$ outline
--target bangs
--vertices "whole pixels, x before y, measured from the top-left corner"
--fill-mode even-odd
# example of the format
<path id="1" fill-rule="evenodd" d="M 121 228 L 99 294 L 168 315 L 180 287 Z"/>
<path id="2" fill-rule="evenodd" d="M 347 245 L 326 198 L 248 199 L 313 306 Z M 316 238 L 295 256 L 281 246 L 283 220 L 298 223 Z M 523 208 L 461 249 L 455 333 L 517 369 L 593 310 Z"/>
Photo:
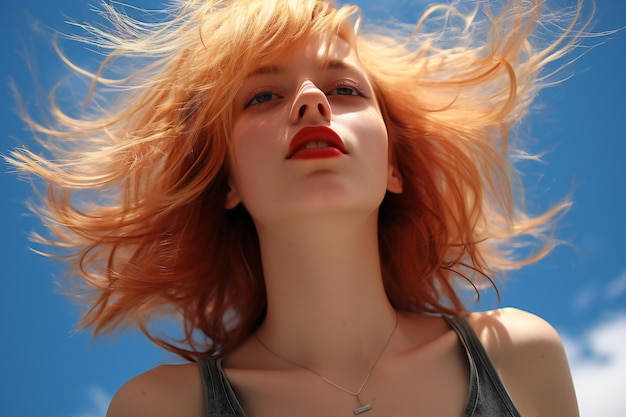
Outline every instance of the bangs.
<path id="1" fill-rule="evenodd" d="M 223 82 L 226 77 L 231 87 L 236 88 L 247 74 L 270 63 L 291 49 L 297 47 L 298 43 L 307 37 L 328 34 L 335 34 L 354 46 L 355 31 L 358 7 L 348 6 L 336 9 L 327 3 L 316 0 L 245 0 L 228 2 L 223 9 L 218 12 L 212 9 L 209 19 L 203 22 L 201 29 L 201 39 L 206 53 L 210 53 L 212 63 L 219 63 L 218 73 Z"/>

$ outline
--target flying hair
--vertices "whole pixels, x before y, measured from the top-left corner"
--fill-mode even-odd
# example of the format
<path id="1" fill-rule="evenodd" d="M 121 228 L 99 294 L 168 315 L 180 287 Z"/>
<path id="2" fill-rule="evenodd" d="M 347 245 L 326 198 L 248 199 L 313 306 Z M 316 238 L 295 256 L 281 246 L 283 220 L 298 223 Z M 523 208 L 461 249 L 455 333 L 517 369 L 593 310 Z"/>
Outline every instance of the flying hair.
<path id="1" fill-rule="evenodd" d="M 553 82 L 554 62 L 558 63 L 579 44 L 590 22 L 583 15 L 582 0 L 567 14 L 550 13 L 541 0 L 510 0 L 491 10 L 488 1 L 477 1 L 466 11 L 461 2 L 429 8 L 415 26 L 365 21 L 356 6 L 337 6 L 325 0 L 177 0 L 158 15 L 160 20 L 135 18 L 104 2 L 101 11 L 111 24 L 105 29 L 81 23 L 87 35 L 79 40 L 107 52 L 98 71 L 90 72 L 60 54 L 74 73 L 91 81 L 81 114 L 65 112 L 51 93 L 49 107 L 52 123 L 37 122 L 25 109 L 20 113 L 46 151 L 46 156 L 26 149 L 15 150 L 6 158 L 18 171 L 40 177 L 47 189 L 40 202 L 31 206 L 49 230 L 48 235 L 35 234 L 35 241 L 48 247 L 46 254 L 64 259 L 75 284 L 71 291 L 88 307 L 79 324 L 101 334 L 129 325 L 139 326 L 153 342 L 188 359 L 223 356 L 244 340 L 263 320 L 266 309 L 265 289 L 257 235 L 251 218 L 242 205 L 225 211 L 233 100 L 247 73 L 271 63 L 299 41 L 313 35 L 335 34 L 352 45 L 372 82 L 389 134 L 390 155 L 404 181 L 402 194 L 386 194 L 379 213 L 379 242 L 384 284 L 390 301 L 398 310 L 442 314 L 465 314 L 459 282 L 480 290 L 508 270 L 537 261 L 552 250 L 554 223 L 571 204 L 567 199 L 536 216 L 526 212 L 522 183 L 512 160 L 523 151 L 522 142 L 510 138 L 528 111 L 540 88 Z M 150 323 L 165 314 L 182 322 L 183 334 L 178 340 L 154 333 Z M 536 250 L 519 255 L 520 242 L 534 242 Z M 124 75 L 112 78 L 113 70 Z"/>

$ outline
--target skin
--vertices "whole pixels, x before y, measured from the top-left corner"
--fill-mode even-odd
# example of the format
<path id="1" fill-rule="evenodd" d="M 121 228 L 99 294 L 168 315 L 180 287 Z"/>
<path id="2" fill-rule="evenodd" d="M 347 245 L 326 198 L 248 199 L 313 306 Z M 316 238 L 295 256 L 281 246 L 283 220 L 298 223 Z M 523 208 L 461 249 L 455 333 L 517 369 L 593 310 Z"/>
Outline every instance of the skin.
<path id="1" fill-rule="evenodd" d="M 268 299 L 268 314 L 257 335 L 275 351 L 320 373 L 340 385 L 355 391 L 384 346 L 397 318 L 382 285 L 377 242 L 377 210 L 386 191 L 402 193 L 402 181 L 387 154 L 387 134 L 368 78 L 350 47 L 339 38 L 332 38 L 327 52 L 325 39 L 312 38 L 288 51 L 274 66 L 250 74 L 234 101 L 233 155 L 229 194 L 224 205 L 227 209 L 244 203 L 254 220 L 259 235 Z M 455 335 L 441 318 L 400 312 L 396 332 L 360 397 L 376 405 L 366 416 L 460 416 L 468 394 L 468 364 Z M 513 308 L 472 314 L 469 319 L 523 416 L 574 416 L 578 414 L 573 387 L 562 343 L 553 328 L 537 316 Z M 349 416 L 356 404 L 353 396 L 334 388 L 310 372 L 277 359 L 251 337 L 223 360 L 225 372 L 248 416 Z M 128 382 L 115 394 L 107 417 L 146 416 L 205 416 L 199 372 L 195 364 L 170 366 L 160 366 Z M 284 159 L 291 139 L 302 126 L 329 125 L 343 139 L 349 154 L 329 159 L 294 161 Z M 321 66 L 326 51 L 331 60 L 343 63 L 342 68 Z"/>

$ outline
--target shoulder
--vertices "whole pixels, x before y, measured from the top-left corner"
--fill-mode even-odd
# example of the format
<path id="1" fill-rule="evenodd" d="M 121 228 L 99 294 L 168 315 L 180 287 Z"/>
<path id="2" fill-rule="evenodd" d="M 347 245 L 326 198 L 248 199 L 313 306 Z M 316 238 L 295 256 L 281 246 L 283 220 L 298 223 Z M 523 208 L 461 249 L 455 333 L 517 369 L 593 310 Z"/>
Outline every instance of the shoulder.
<path id="1" fill-rule="evenodd" d="M 533 314 L 515 308 L 504 308 L 492 311 L 471 314 L 469 320 L 482 343 L 517 407 L 524 416 L 551 416 L 578 416 L 577 404 L 572 380 L 563 344 L 557 332 L 548 322 Z"/>
<path id="2" fill-rule="evenodd" d="M 562 345 L 558 333 L 549 323 L 537 315 L 515 308 L 503 308 L 495 310 L 472 313 L 469 317 L 470 323 L 486 348 L 495 347 L 525 348 L 538 344 L 554 347 Z M 506 353 L 506 350 L 497 349 L 489 354 Z"/>
<path id="3" fill-rule="evenodd" d="M 132 379 L 123 385 L 112 399 L 106 417 L 141 417 L 145 416 L 156 417 L 164 416 L 199 417 L 205 414 L 201 380 L 197 364 L 191 363 L 180 365 L 165 365 L 159 366 Z"/>

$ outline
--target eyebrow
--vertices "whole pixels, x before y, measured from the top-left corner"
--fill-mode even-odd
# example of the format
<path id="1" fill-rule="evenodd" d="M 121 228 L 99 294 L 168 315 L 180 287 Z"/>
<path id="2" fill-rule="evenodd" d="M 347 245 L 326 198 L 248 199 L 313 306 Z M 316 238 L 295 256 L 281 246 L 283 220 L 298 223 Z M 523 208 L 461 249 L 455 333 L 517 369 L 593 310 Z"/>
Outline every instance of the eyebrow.
<path id="1" fill-rule="evenodd" d="M 346 69 L 350 70 L 359 71 L 356 67 L 341 60 L 330 60 L 322 62 L 318 69 L 323 70 L 342 70 Z M 255 76 L 271 74 L 279 74 L 285 71 L 282 67 L 272 65 L 270 66 L 266 66 L 260 67 L 249 73 L 245 78 L 249 78 Z"/>

